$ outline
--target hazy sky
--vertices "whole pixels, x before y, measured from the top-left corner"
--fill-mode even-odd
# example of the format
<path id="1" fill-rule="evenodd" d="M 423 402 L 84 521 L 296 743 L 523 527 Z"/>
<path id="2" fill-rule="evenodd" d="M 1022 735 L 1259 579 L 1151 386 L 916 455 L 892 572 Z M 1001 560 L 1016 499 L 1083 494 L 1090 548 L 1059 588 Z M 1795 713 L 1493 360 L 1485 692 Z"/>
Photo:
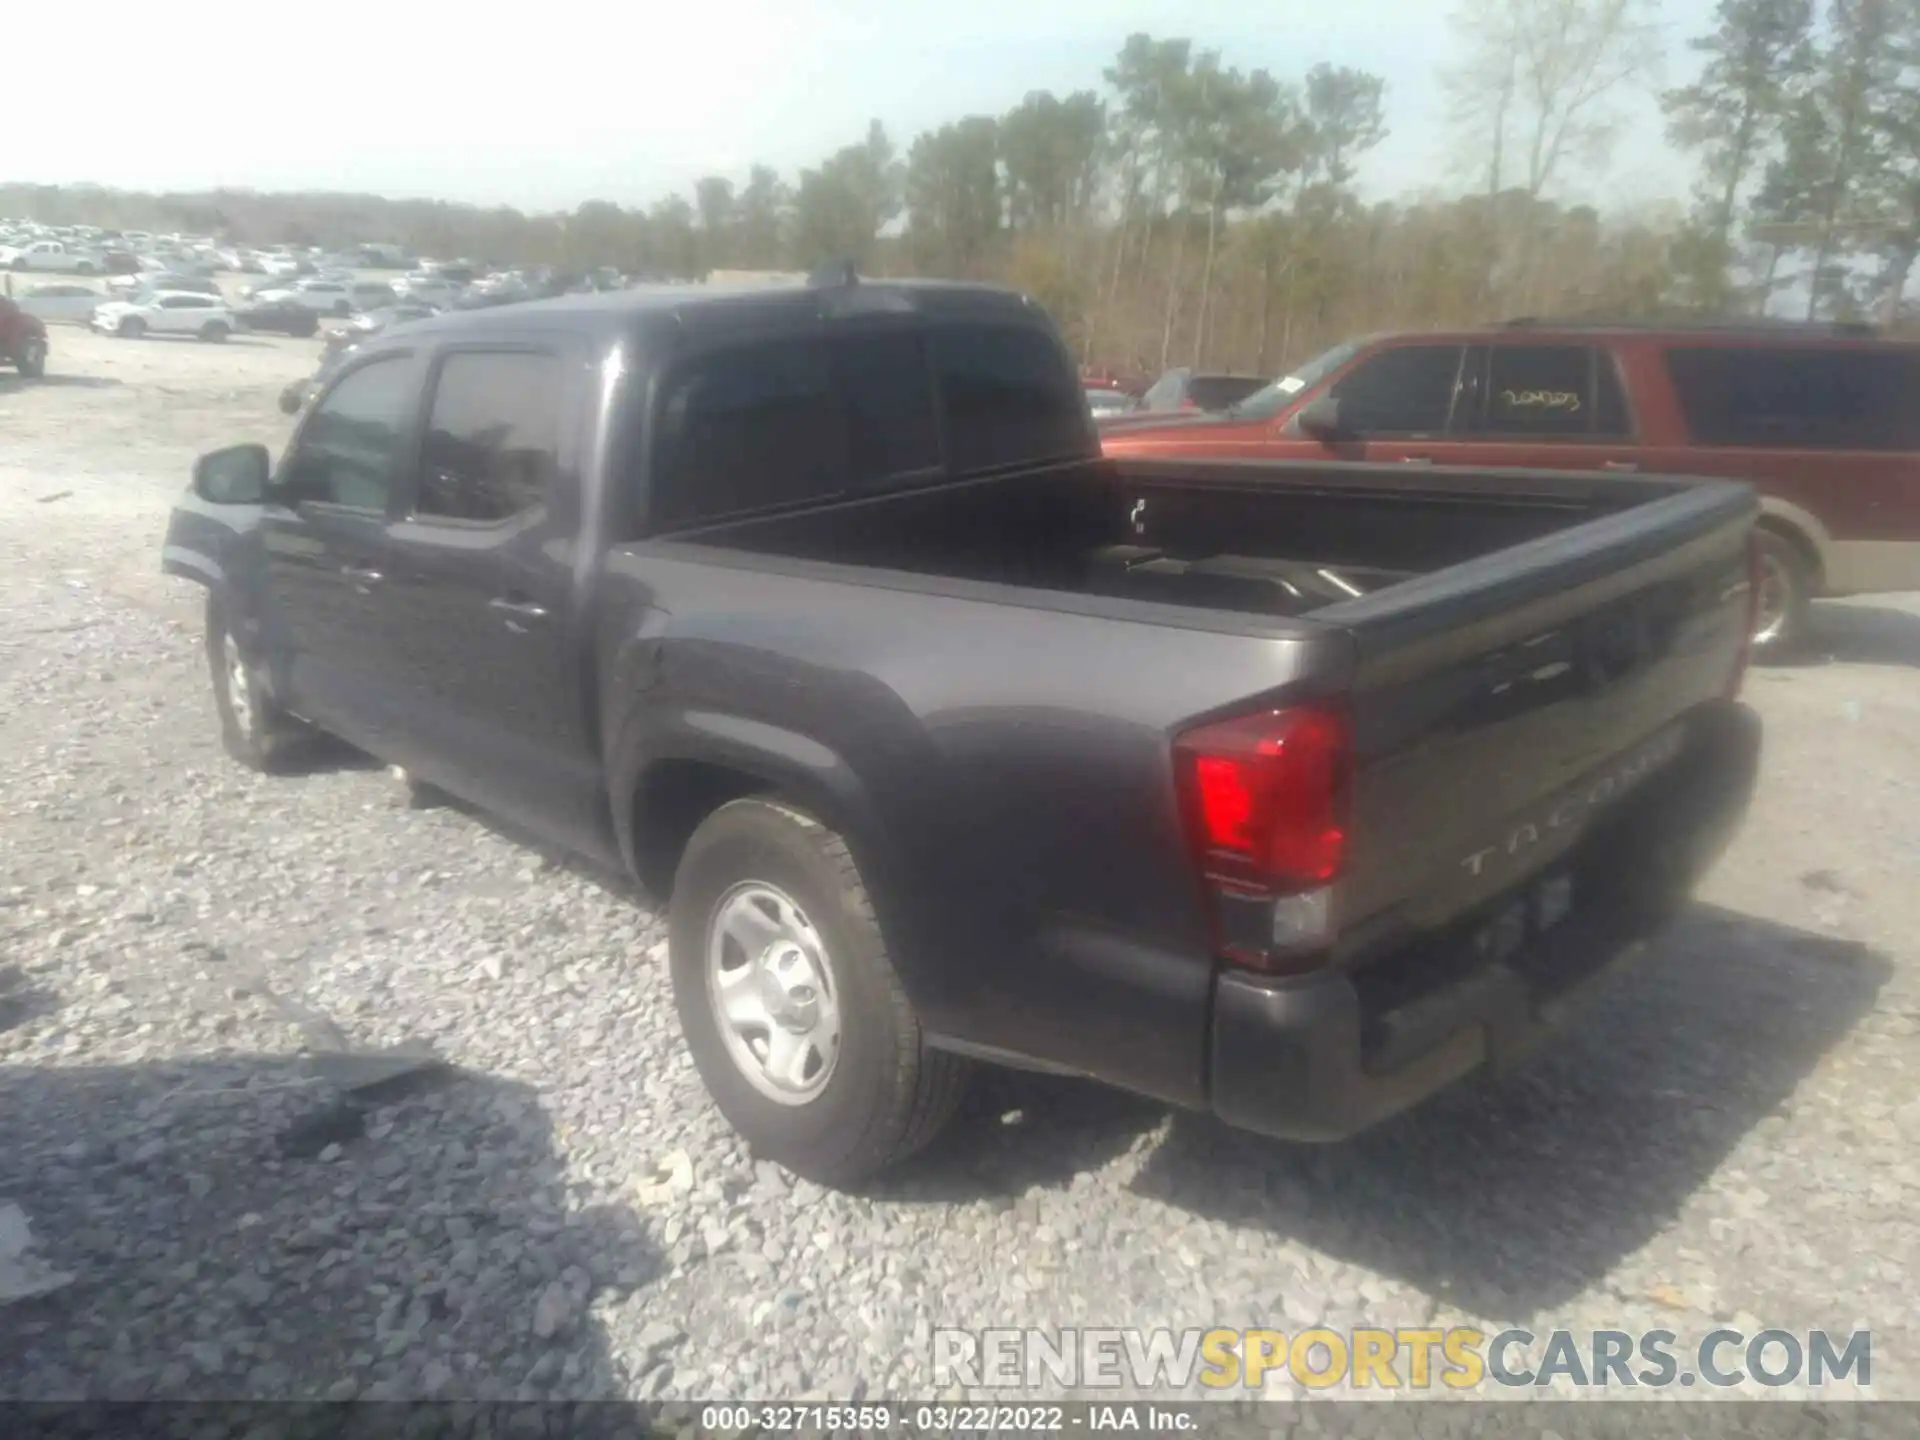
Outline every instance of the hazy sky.
<path id="1" fill-rule="evenodd" d="M 93 0 L 80 33 L 54 6 L 24 4 L 8 23 L 10 125 L 0 146 L 0 179 L 182 189 L 232 185 L 270 189 L 327 188 L 555 209 L 595 197 L 642 205 L 709 172 L 742 177 L 751 162 L 771 163 L 787 175 L 862 135 L 869 117 L 881 118 L 902 148 L 919 131 L 970 113 L 1000 113 L 1033 89 L 1101 88 L 1100 73 L 1130 31 L 1189 36 L 1235 65 L 1296 78 L 1318 60 L 1367 68 L 1387 77 L 1391 134 L 1361 172 L 1367 194 L 1384 198 L 1458 180 L 1443 131 L 1437 74 L 1449 54 L 1446 0 L 1354 0 L 1328 4 L 1158 0 L 729 0 L 619 5 L 618 0 L 545 0 L 517 7 L 402 0 L 372 8 L 263 5 L 219 12 Z M 1664 143 L 1650 98 L 1640 97 L 1611 171 L 1562 187 L 1574 197 L 1625 205 L 1681 194 L 1689 171 Z M 1691 67 L 1680 42 L 1704 28 L 1713 0 L 1664 0 L 1670 79 Z"/>

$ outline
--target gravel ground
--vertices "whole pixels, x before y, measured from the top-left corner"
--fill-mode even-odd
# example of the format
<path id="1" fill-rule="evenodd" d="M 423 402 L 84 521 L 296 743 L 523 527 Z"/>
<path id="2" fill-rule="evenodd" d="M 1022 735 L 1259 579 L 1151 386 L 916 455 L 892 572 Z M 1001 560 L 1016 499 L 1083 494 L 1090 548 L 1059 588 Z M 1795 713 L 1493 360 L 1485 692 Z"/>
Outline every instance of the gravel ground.
<path id="1" fill-rule="evenodd" d="M 282 439 L 276 390 L 312 363 L 315 341 L 120 342 L 61 327 L 45 384 L 0 379 L 0 1169 L 0 1195 L 31 1220 L 39 1260 L 71 1279 L 0 1320 L 0 1398 L 117 1397 L 929 1395 L 932 1327 L 1479 1324 L 1647 1329 L 1871 1327 L 1876 1395 L 1920 1398 L 1920 1223 L 1920 1039 L 1920 596 L 1824 608 L 1819 661 L 1757 674 L 1750 693 L 1770 724 L 1765 789 L 1749 829 L 1689 917 L 1559 1045 L 1507 1078 L 1456 1093 L 1341 1149 L 1290 1148 L 1070 1081 L 991 1074 L 937 1150 L 867 1194 L 831 1194 L 752 1162 L 707 1103 L 676 1038 L 658 921 L 612 882 L 532 849 L 457 808 L 410 809 L 381 769 L 342 753 L 295 777 L 256 778 L 220 753 L 199 639 L 200 592 L 156 570 L 162 518 L 197 451 L 244 438 Z"/>

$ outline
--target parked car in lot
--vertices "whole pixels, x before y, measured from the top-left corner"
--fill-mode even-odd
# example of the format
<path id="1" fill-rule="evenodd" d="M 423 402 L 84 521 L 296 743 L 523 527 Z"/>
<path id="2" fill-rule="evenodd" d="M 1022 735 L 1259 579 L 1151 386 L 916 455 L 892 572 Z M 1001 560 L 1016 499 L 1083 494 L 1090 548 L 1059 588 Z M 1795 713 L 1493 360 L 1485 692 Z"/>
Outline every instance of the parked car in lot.
<path id="1" fill-rule="evenodd" d="M 44 375 L 49 351 L 47 333 L 44 323 L 37 317 L 27 313 L 12 299 L 0 295 L 0 360 L 12 365 L 23 377 L 36 378 Z"/>
<path id="2" fill-rule="evenodd" d="M 117 298 L 161 291 L 184 293 L 197 293 L 219 298 L 224 297 L 220 286 L 213 279 L 171 272 L 143 270 L 134 274 L 115 276 L 106 282 L 107 289 Z"/>
<path id="3" fill-rule="evenodd" d="M 697 1072 L 752 1151 L 823 1182 L 853 1181 L 916 1149 L 952 1114 L 971 1060 L 1068 1070 L 1295 1140 L 1338 1139 L 1540 1039 L 1582 992 L 1674 913 L 1738 824 L 1758 765 L 1758 723 L 1737 701 L 1751 634 L 1753 492 L 1743 485 L 1622 474 L 1104 459 L 1069 354 L 1030 299 L 988 288 L 845 282 L 737 294 L 688 287 L 515 306 L 422 322 L 369 338 L 307 404 L 277 469 L 257 444 L 204 455 L 167 528 L 162 567 L 207 586 L 205 647 L 224 745 L 246 765 L 273 767 L 317 727 L 545 838 L 625 869 L 666 905 L 675 1005 Z"/>
<path id="4" fill-rule="evenodd" d="M 1177 367 L 1168 371 L 1145 390 L 1136 406 L 1139 411 L 1150 413 L 1193 412 L 1220 412 L 1266 387 L 1271 381 L 1261 376 L 1198 372 L 1186 367 Z"/>
<path id="5" fill-rule="evenodd" d="M 433 273 L 412 272 L 393 282 L 393 289 L 397 297 L 403 300 L 435 304 L 444 307 L 450 306 L 458 299 L 462 288 L 449 279 Z"/>
<path id="6" fill-rule="evenodd" d="M 330 352 L 358 343 L 392 326 L 429 318 L 441 312 L 434 307 L 421 304 L 402 303 L 377 308 L 359 313 L 334 328 L 330 328 L 324 338 L 325 348 Z"/>
<path id="7" fill-rule="evenodd" d="M 84 323 L 90 320 L 93 308 L 111 298 L 108 294 L 89 285 L 71 282 L 54 282 L 27 289 L 16 297 L 20 310 L 44 320 L 77 323 Z"/>
<path id="8" fill-rule="evenodd" d="M 108 301 L 95 309 L 91 322 L 93 330 L 135 339 L 148 334 L 194 335 L 205 341 L 224 342 L 237 327 L 236 318 L 223 301 L 200 293 L 165 291 L 123 300 Z"/>
<path id="9" fill-rule="evenodd" d="M 295 414 L 341 366 L 356 347 L 351 342 L 337 346 L 329 345 L 323 352 L 322 358 L 312 375 L 293 380 L 283 387 L 279 397 L 279 408 L 286 414 Z"/>
<path id="10" fill-rule="evenodd" d="M 1084 391 L 1089 410 L 1097 420 L 1133 412 L 1136 406 L 1135 398 L 1117 387 L 1086 385 Z"/>
<path id="11" fill-rule="evenodd" d="M 1108 422 L 1105 450 L 1116 457 L 1224 457 L 1313 461 L 1347 459 L 1410 465 L 1536 466 L 1579 471 L 1680 473 L 1747 480 L 1760 490 L 1763 591 L 1757 642 L 1768 654 L 1790 650 L 1803 634 L 1810 600 L 1822 597 L 1920 588 L 1920 344 L 1881 338 L 1863 327 L 1760 324 L 1610 326 L 1519 322 L 1474 331 L 1380 335 L 1337 347 L 1216 418 Z"/>
<path id="12" fill-rule="evenodd" d="M 274 299 L 259 298 L 244 301 L 232 310 L 239 327 L 249 331 L 281 333 L 300 338 L 311 337 L 319 331 L 320 317 L 313 309 L 288 299 Z"/>
<path id="13" fill-rule="evenodd" d="M 96 250 L 59 240 L 42 239 L 31 241 L 19 246 L 0 249 L 0 265 L 15 271 L 47 271 L 86 274 L 102 273 L 104 266 L 103 256 Z"/>

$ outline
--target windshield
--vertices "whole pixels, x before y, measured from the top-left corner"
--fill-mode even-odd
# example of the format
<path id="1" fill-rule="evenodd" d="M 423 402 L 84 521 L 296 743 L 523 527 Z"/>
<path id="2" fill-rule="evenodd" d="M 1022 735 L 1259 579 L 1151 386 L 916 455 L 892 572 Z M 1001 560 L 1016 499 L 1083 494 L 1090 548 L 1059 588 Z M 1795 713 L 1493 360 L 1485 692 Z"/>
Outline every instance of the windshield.
<path id="1" fill-rule="evenodd" d="M 1256 419 L 1270 418 L 1292 403 L 1296 397 L 1345 364 L 1358 350 L 1363 342 L 1357 340 L 1344 343 L 1322 353 L 1309 362 L 1254 393 L 1229 409 L 1228 413 L 1237 418 Z"/>

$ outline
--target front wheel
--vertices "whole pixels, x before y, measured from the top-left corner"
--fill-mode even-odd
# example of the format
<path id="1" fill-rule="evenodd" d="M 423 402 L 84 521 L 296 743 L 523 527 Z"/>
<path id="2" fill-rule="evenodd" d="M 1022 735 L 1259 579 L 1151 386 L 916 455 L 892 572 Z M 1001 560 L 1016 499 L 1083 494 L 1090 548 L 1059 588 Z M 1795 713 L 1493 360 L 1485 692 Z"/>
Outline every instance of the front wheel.
<path id="1" fill-rule="evenodd" d="M 39 378 L 44 376 L 48 351 L 45 341 L 29 340 L 15 359 L 16 368 L 22 376 L 30 378 Z"/>
<path id="2" fill-rule="evenodd" d="M 1790 656 L 1804 641 L 1814 585 L 1813 570 L 1794 541 L 1764 528 L 1758 532 L 1760 585 L 1753 640 L 1755 656 L 1766 660 Z"/>
<path id="3" fill-rule="evenodd" d="M 304 737 L 303 727 L 278 706 L 255 659 L 244 651 L 225 611 L 217 599 L 209 595 L 205 616 L 205 643 L 223 745 L 230 756 L 249 768 L 266 774 L 281 769 Z"/>
<path id="4" fill-rule="evenodd" d="M 137 317 L 130 316 L 121 320 L 117 328 L 117 332 L 122 338 L 135 339 L 140 338 L 145 332 L 147 327 L 144 321 Z"/>
<path id="5" fill-rule="evenodd" d="M 756 1152 L 820 1184 L 846 1184 L 868 1177 L 923 1147 L 950 1117 L 963 1092 L 967 1062 L 929 1046 L 889 957 L 861 876 L 844 839 L 811 816 L 781 804 L 748 798 L 720 807 L 693 834 L 677 871 L 670 909 L 670 967 L 680 1023 L 699 1073 L 721 1113 Z"/>
<path id="6" fill-rule="evenodd" d="M 204 341 L 215 343 L 221 343 L 227 340 L 231 332 L 229 326 L 222 322 L 212 321 L 206 324 L 200 332 L 200 338 Z"/>

